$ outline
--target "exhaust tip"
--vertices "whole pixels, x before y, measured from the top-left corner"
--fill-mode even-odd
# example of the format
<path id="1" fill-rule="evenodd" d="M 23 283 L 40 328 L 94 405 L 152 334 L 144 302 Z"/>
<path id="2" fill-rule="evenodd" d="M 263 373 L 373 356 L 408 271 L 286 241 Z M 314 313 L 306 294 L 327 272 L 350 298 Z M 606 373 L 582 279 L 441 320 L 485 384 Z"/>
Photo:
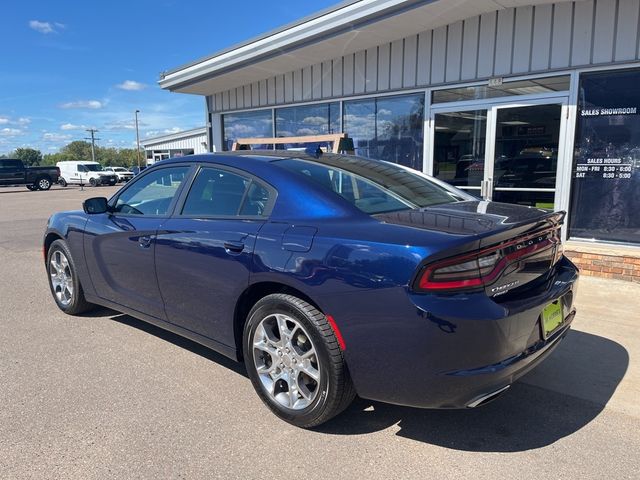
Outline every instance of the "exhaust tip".
<path id="1" fill-rule="evenodd" d="M 508 389 L 512 385 L 507 385 L 503 387 L 490 393 L 482 395 L 467 405 L 467 408 L 475 408 L 486 404 L 490 402 L 495 399 Z"/>

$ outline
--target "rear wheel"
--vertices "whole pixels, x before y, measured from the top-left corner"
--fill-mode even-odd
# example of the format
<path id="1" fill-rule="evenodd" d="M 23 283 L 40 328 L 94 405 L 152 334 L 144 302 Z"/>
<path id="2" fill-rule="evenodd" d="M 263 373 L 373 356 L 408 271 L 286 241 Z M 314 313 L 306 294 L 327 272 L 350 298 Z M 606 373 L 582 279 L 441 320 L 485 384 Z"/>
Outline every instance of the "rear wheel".
<path id="1" fill-rule="evenodd" d="M 38 187 L 35 185 L 26 185 L 26 188 L 31 191 L 34 191 L 38 190 Z"/>
<path id="2" fill-rule="evenodd" d="M 67 245 L 63 240 L 55 240 L 50 247 L 47 256 L 47 270 L 49 283 L 52 294 L 56 303 L 61 310 L 67 314 L 74 315 L 82 313 L 92 309 L 94 305 L 86 301 L 77 273 L 76 267 Z"/>
<path id="3" fill-rule="evenodd" d="M 309 428 L 322 424 L 342 412 L 353 400 L 355 393 L 340 347 L 332 329 L 324 315 L 310 304 L 292 295 L 271 294 L 258 301 L 249 314 L 244 330 L 243 347 L 246 368 L 256 391 L 265 404 L 280 418 L 298 427 Z"/>
<path id="4" fill-rule="evenodd" d="M 50 178 L 48 177 L 41 177 L 36 181 L 37 189 L 45 191 L 50 189 L 52 183 Z"/>
<path id="5" fill-rule="evenodd" d="M 61 177 L 60 176 L 59 183 L 62 187 L 67 187 L 68 184 L 67 183 L 65 179 Z"/>

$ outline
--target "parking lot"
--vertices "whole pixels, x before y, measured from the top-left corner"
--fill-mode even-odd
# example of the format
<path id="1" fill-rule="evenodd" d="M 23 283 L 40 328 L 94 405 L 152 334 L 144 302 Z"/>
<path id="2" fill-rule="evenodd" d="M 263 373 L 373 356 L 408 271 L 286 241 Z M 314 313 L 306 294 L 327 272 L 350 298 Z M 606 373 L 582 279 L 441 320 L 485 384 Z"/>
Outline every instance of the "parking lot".
<path id="1" fill-rule="evenodd" d="M 543 365 L 513 386 L 503 397 L 480 409 L 461 411 L 427 411 L 357 400 L 347 412 L 314 431 L 299 430 L 275 418 L 259 400 L 241 366 L 201 346 L 114 311 L 102 309 L 83 317 L 69 317 L 59 312 L 49 294 L 42 257 L 41 240 L 47 217 L 56 210 L 79 209 L 84 198 L 112 194 L 118 187 L 54 189 L 29 193 L 25 188 L 0 188 L 0 467 L 0 478 L 356 478 L 622 478 L 638 478 L 640 454 L 640 285 L 610 280 L 582 278 L 578 295 L 578 316 L 566 340 Z"/>

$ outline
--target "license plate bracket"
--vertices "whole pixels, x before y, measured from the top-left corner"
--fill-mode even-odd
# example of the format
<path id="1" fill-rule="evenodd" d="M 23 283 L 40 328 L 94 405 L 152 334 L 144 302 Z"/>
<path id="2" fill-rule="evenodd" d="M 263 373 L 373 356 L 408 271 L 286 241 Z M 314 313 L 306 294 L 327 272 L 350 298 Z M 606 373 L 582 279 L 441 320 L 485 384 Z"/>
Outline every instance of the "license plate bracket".
<path id="1" fill-rule="evenodd" d="M 541 322 L 544 338 L 546 338 L 558 329 L 564 322 L 564 311 L 562 299 L 558 299 L 547 305 L 543 310 L 541 316 Z"/>

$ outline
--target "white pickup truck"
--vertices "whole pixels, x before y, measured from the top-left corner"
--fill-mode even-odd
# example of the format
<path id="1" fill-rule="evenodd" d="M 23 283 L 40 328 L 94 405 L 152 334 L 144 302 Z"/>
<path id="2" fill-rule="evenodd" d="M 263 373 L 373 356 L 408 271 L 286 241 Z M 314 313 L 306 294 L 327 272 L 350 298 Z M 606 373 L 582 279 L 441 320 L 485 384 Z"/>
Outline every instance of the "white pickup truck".
<path id="1" fill-rule="evenodd" d="M 117 176 L 118 182 L 127 182 L 133 178 L 134 173 L 130 171 L 123 167 L 109 166 L 104 168 L 105 171 L 114 173 Z"/>

